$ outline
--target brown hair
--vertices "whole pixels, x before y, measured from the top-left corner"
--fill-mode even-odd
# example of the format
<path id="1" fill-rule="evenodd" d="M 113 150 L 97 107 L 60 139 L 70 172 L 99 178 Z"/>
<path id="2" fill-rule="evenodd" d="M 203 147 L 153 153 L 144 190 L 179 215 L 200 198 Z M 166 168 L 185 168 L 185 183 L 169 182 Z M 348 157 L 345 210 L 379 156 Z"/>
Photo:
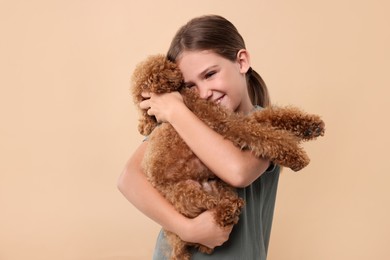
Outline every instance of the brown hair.
<path id="1" fill-rule="evenodd" d="M 210 50 L 223 57 L 234 62 L 237 57 L 237 53 L 242 49 L 246 49 L 244 40 L 234 25 L 226 19 L 217 15 L 208 15 L 195 18 L 191 20 L 179 29 L 172 41 L 167 54 L 168 59 L 175 62 L 183 51 L 195 51 Z M 267 87 L 260 75 L 251 68 L 250 68 L 246 74 L 248 91 L 252 104 L 264 107 L 271 105 Z"/>

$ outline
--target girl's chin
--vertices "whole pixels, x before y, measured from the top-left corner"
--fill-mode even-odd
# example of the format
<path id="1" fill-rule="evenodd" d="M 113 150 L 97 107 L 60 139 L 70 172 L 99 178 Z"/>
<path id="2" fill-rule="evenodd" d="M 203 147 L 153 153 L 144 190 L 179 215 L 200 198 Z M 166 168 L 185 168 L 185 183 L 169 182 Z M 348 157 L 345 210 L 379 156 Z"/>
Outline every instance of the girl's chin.
<path id="1" fill-rule="evenodd" d="M 225 99 L 226 96 L 225 95 L 223 96 L 219 99 L 216 102 L 216 104 L 221 106 L 229 110 L 231 110 L 231 106 L 230 105 L 227 101 L 226 97 Z"/>

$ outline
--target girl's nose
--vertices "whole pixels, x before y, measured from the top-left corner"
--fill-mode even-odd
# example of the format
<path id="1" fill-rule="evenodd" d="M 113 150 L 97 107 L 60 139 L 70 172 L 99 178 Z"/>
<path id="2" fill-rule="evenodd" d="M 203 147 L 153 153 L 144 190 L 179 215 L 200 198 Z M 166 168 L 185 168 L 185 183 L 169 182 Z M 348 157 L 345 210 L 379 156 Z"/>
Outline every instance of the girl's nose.
<path id="1" fill-rule="evenodd" d="M 211 90 L 207 88 L 203 88 L 205 89 L 200 89 L 199 94 L 202 99 L 204 99 L 208 100 L 212 95 L 212 90 Z"/>

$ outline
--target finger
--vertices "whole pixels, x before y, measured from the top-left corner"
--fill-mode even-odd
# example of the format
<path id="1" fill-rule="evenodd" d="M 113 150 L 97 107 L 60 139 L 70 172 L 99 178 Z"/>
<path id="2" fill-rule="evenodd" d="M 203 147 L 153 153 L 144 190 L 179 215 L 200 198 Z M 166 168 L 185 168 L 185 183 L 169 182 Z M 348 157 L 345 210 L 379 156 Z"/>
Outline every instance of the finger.
<path id="1" fill-rule="evenodd" d="M 148 109 L 147 110 L 147 114 L 150 116 L 154 116 L 154 114 L 151 108 L 150 108 Z"/>
<path id="2" fill-rule="evenodd" d="M 149 100 L 143 100 L 145 101 L 141 101 L 139 104 L 139 107 L 142 109 L 148 109 L 150 108 L 150 104 Z"/>

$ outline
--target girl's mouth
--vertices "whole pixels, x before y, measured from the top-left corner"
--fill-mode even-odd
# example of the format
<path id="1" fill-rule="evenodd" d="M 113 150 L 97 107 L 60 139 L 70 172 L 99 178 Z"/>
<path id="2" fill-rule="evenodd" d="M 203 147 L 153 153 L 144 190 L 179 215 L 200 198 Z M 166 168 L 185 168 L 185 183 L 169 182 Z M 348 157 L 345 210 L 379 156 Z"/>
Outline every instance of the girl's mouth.
<path id="1" fill-rule="evenodd" d="M 226 95 L 222 95 L 222 96 L 215 100 L 216 105 L 217 104 L 220 104 L 222 100 L 225 96 Z"/>

